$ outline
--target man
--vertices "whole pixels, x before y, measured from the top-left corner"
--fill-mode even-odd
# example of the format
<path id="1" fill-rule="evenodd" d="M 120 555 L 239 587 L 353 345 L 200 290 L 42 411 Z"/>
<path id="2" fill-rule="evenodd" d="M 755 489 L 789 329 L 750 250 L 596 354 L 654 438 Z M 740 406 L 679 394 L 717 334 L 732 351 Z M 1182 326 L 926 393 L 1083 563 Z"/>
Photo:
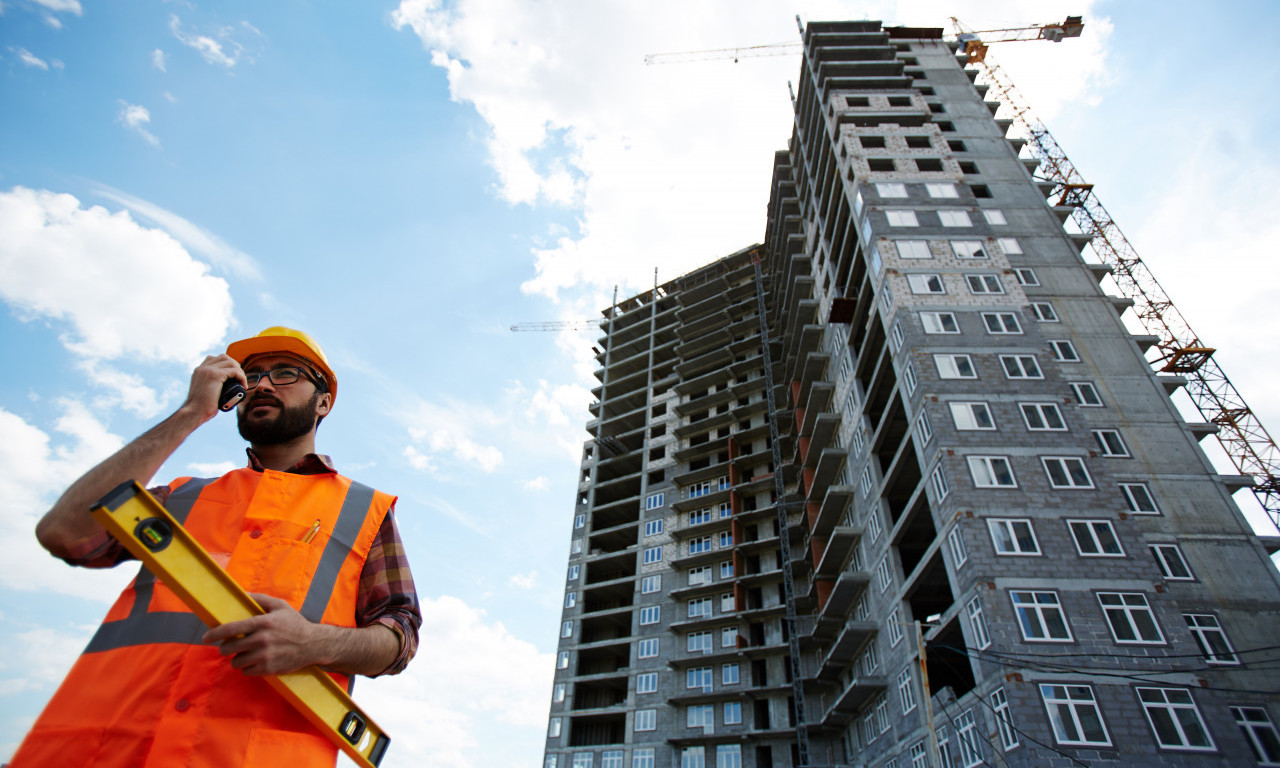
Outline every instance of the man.
<path id="1" fill-rule="evenodd" d="M 74 482 L 37 525 L 37 537 L 46 550 L 74 565 L 107 568 L 132 557 L 90 517 L 90 506 L 120 483 L 132 479 L 145 484 L 188 436 L 215 416 L 223 383 L 234 378 L 249 391 L 237 411 L 240 435 L 250 442 L 248 466 L 214 479 L 181 478 L 152 491 L 242 587 L 254 595 L 267 613 L 209 629 L 144 568 L 111 608 L 98 631 L 12 759 L 11 767 L 87 766 L 223 768 L 227 766 L 334 766 L 337 750 L 262 678 L 318 664 L 345 685 L 352 674 L 375 676 L 400 672 L 415 652 L 421 620 L 412 581 L 391 512 L 396 499 L 336 474 L 327 457 L 315 454 L 316 428 L 333 407 L 338 382 L 321 348 L 302 331 L 275 327 L 229 345 L 226 354 L 209 357 L 194 370 L 187 399 L 175 413 Z"/>

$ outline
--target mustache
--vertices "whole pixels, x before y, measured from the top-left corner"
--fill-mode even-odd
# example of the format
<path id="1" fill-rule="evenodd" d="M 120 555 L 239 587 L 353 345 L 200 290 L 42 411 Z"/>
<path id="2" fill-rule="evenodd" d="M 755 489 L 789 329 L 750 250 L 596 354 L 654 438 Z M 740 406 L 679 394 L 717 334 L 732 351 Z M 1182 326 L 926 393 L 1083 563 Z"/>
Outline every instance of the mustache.
<path id="1" fill-rule="evenodd" d="M 272 405 L 282 408 L 282 402 L 273 396 L 265 393 L 251 396 L 245 407 L 251 408 L 259 404 Z"/>

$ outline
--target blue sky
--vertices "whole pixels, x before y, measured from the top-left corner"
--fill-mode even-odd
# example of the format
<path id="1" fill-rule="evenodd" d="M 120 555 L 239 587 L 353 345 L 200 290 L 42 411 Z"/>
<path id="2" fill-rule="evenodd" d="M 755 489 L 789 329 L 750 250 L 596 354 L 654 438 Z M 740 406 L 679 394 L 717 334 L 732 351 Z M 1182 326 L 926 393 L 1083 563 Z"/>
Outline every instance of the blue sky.
<path id="1" fill-rule="evenodd" d="M 426 615 L 420 657 L 402 677 L 360 684 L 356 695 L 394 737 L 385 766 L 533 765 L 540 761 L 576 476 L 593 368 L 590 333 L 509 333 L 511 323 L 596 317 L 617 284 L 624 296 L 741 248 L 762 238 L 772 156 L 791 133 L 786 83 L 798 77 L 798 57 L 644 67 L 642 54 L 795 40 L 795 19 L 873 18 L 919 26 L 944 25 L 953 13 L 978 29 L 1023 25 L 1085 12 L 1088 25 L 1080 41 L 995 46 L 997 57 L 1082 171 L 1265 423 L 1280 424 L 1270 393 L 1280 319 L 1256 309 L 1280 302 L 1272 253 L 1280 237 L 1276 207 L 1275 100 L 1257 97 L 1278 82 L 1272 39 L 1278 13 L 1270 3 L 1233 3 L 1229 12 L 1190 3 L 1121 2 L 628 2 L 477 0 L 363 3 L 2 0 L 0 23 L 0 355 L 9 371 L 0 386 L 0 604 L 0 760 L 10 753 L 130 573 L 74 571 L 42 554 L 29 530 L 73 477 L 178 406 L 191 368 L 202 356 L 274 323 L 304 328 L 324 345 L 340 377 L 340 397 L 318 440 L 344 472 L 400 496 L 398 511 Z M 244 455 L 229 416 L 197 432 L 161 470 L 158 480 L 234 467 Z"/>

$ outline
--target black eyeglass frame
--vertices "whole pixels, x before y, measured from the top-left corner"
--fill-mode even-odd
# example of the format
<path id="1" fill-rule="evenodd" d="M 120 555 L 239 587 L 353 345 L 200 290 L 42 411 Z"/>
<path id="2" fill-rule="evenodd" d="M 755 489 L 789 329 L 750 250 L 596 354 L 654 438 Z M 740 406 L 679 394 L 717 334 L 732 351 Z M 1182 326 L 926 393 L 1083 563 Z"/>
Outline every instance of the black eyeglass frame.
<path id="1" fill-rule="evenodd" d="M 287 386 L 295 383 L 304 377 L 312 382 L 320 392 L 327 391 L 327 386 L 318 379 L 310 370 L 303 366 L 283 366 L 264 371 L 246 372 L 247 389 L 251 390 L 256 388 L 263 377 L 267 378 L 274 386 Z M 276 377 L 280 374 L 289 375 L 290 373 L 296 374 L 296 378 L 288 381 L 279 381 Z"/>

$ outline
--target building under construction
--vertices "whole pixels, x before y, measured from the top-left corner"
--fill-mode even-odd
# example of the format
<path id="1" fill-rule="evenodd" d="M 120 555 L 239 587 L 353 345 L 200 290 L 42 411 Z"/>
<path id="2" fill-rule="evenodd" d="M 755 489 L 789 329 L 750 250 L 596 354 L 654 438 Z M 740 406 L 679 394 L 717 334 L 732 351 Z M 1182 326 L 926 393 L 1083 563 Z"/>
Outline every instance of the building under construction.
<path id="1" fill-rule="evenodd" d="M 776 155 L 764 241 L 605 310 L 595 403 L 581 464 L 544 768 L 726 768 L 778 766 L 1205 766 L 1280 765 L 1280 576 L 1267 555 L 1277 542 L 1254 534 L 1231 496 L 1254 478 L 1217 473 L 1198 445 L 1223 423 L 1187 423 L 1169 398 L 1190 379 L 1170 363 L 1154 371 L 1147 350 L 1162 339 L 1129 332 L 1120 318 L 1135 300 L 1106 294 L 1099 284 L 1114 268 L 1081 258 L 1090 237 L 1063 228 L 1075 212 L 1063 186 L 1036 177 L 1036 161 L 1024 158 L 963 51 L 936 28 L 884 28 L 877 21 L 808 24 L 790 145 Z"/>

